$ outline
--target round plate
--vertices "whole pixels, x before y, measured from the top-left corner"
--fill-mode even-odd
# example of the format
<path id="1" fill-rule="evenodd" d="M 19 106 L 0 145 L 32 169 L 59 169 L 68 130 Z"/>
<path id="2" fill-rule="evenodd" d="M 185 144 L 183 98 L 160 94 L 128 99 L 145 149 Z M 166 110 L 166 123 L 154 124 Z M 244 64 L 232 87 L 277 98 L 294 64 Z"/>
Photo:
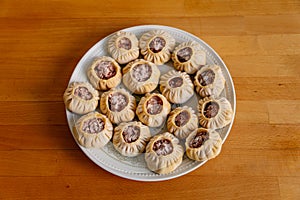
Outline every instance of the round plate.
<path id="1" fill-rule="evenodd" d="M 118 153 L 114 148 L 110 141 L 104 148 L 100 149 L 93 148 L 89 149 L 85 148 L 78 144 L 82 151 L 95 163 L 102 168 L 116 175 L 129 179 L 141 181 L 160 181 L 175 178 L 186 174 L 196 169 L 206 162 L 199 162 L 191 160 L 184 155 L 182 164 L 174 171 L 165 175 L 160 175 L 150 171 L 147 167 L 144 158 L 144 154 L 133 158 L 125 157 Z M 226 97 L 231 104 L 235 115 L 236 103 L 235 91 L 232 79 L 226 66 L 222 60 L 212 48 L 196 36 L 181 30 L 172 27 L 153 25 L 146 25 L 142 26 L 136 26 L 121 30 L 123 31 L 135 33 L 138 38 L 145 32 L 156 29 L 160 29 L 168 32 L 176 39 L 176 46 L 180 43 L 187 41 L 194 41 L 198 42 L 206 53 L 208 65 L 215 64 L 220 66 L 226 81 L 225 89 L 221 95 Z M 100 56 L 109 55 L 107 51 L 107 44 L 112 34 L 111 34 L 98 42 L 84 55 L 77 65 L 72 75 L 69 83 L 74 82 L 89 82 L 86 73 L 87 69 L 92 63 L 94 59 Z M 73 127 L 76 121 L 81 116 L 66 110 L 66 112 L 69 128 L 73 134 Z M 229 134 L 233 122 L 232 118 L 232 122 L 226 127 L 217 130 L 224 142 Z M 191 106 L 197 113 L 197 107 L 198 95 L 194 95 L 185 105 Z M 170 61 L 164 65 L 159 66 L 162 75 L 172 68 L 172 61 Z M 151 130 L 152 135 L 165 131 L 165 126 Z M 180 142 L 184 145 L 184 140 Z M 172 105 L 176 107 L 181 105 Z M 125 87 L 121 85 L 118 87 Z"/>

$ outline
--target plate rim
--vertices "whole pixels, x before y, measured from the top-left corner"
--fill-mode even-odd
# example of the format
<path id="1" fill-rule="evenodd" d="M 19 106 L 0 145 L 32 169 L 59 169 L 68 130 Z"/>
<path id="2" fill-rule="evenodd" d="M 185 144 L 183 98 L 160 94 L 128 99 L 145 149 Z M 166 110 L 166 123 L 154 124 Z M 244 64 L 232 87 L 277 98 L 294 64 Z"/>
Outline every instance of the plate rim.
<path id="1" fill-rule="evenodd" d="M 197 36 L 184 30 L 170 26 L 149 24 L 150 25 L 142 25 L 132 26 L 115 31 L 99 40 L 85 52 L 76 65 L 72 72 L 72 74 L 69 79 L 68 85 L 70 84 L 72 79 L 74 79 L 76 69 L 80 68 L 85 59 L 89 56 L 89 53 L 94 51 L 97 46 L 104 40 L 106 40 L 117 32 L 120 31 L 129 31 L 132 29 L 162 29 L 168 31 L 169 30 L 173 30 L 182 34 L 191 36 L 193 39 L 200 40 L 218 59 L 224 67 L 223 69 L 229 75 L 228 78 L 231 83 L 232 96 L 233 96 L 232 100 L 233 116 L 231 121 L 229 125 L 228 124 L 228 129 L 222 142 L 224 144 L 232 128 L 234 122 L 236 111 L 236 94 L 233 80 L 228 68 L 225 63 L 221 57 L 213 48 L 200 38 Z M 194 166 L 189 168 L 188 169 L 176 174 L 166 174 L 162 177 L 158 176 L 154 176 L 150 178 L 145 178 L 148 176 L 138 176 L 131 174 L 123 173 L 104 164 L 98 162 L 90 152 L 79 144 L 76 139 L 73 132 L 73 128 L 69 122 L 68 115 L 69 110 L 65 109 L 68 126 L 73 137 L 75 141 L 81 150 L 89 159 L 98 166 L 110 173 L 116 176 L 135 181 L 150 182 L 164 181 L 169 180 L 183 176 L 191 172 L 205 164 L 207 161 L 200 162 Z"/>

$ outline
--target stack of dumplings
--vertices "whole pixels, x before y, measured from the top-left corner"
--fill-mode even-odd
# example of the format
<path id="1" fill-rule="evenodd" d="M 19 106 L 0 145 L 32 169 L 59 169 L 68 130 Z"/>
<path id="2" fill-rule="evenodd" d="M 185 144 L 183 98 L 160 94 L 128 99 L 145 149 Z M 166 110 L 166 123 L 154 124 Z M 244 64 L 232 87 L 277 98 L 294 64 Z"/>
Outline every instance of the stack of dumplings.
<path id="1" fill-rule="evenodd" d="M 86 75 L 90 82 L 76 82 L 70 83 L 63 96 L 66 108 L 71 112 L 80 115 L 74 126 L 73 131 L 75 138 L 80 145 L 87 148 L 102 148 L 111 140 L 114 148 L 123 156 L 134 157 L 144 153 L 145 161 L 149 170 L 159 174 L 168 174 L 175 170 L 182 162 L 184 154 L 191 160 L 200 161 L 205 161 L 215 157 L 221 152 L 222 140 L 218 131 L 232 122 L 233 112 L 231 104 L 222 94 L 225 87 L 225 79 L 219 65 L 207 65 L 206 54 L 199 43 L 192 41 L 177 43 L 171 34 L 163 30 L 152 30 L 143 33 L 139 39 L 134 33 L 121 31 L 112 35 L 107 43 L 108 55 L 100 56 L 87 68 Z M 195 95 L 199 98 L 198 109 L 194 110 L 185 104 Z M 170 61 L 174 68 L 161 75 L 160 67 Z M 160 133 L 155 135 L 151 134 L 151 128 L 166 126 L 167 132 Z M 121 83 L 125 87 L 120 87 Z"/>

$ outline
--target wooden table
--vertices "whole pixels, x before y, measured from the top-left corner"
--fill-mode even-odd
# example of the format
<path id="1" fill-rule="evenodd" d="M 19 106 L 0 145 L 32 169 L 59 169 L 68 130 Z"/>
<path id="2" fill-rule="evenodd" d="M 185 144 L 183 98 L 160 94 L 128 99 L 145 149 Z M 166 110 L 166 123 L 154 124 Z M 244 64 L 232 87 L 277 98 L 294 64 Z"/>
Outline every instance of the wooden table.
<path id="1" fill-rule="evenodd" d="M 165 199 L 262 199 L 300 199 L 300 2 L 296 0 L 292 1 L 211 1 L 158 0 L 138 2 L 131 0 L 123 1 L 119 0 L 105 1 L 84 0 L 42 1 L 0 0 L 0 61 L 1 65 L 0 84 L 0 199 Z M 232 131 L 224 145 L 221 154 L 198 169 L 182 177 L 167 181 L 147 183 L 128 180 L 111 174 L 97 166 L 85 156 L 76 144 L 68 128 L 62 96 L 74 68 L 84 53 L 95 43 L 107 35 L 120 29 L 141 24 L 158 24 L 171 26 L 185 30 L 201 38 L 216 50 L 226 63 L 231 73 L 235 84 L 237 96 L 237 112 Z"/>

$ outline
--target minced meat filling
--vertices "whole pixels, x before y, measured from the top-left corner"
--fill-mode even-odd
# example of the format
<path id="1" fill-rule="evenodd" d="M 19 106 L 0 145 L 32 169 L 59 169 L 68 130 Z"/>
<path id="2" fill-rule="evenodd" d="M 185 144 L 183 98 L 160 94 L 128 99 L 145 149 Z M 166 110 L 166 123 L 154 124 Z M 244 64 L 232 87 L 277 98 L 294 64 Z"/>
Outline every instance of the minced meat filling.
<path id="1" fill-rule="evenodd" d="M 102 119 L 98 118 L 91 118 L 93 119 L 89 119 L 83 122 L 82 130 L 87 133 L 94 134 L 101 132 L 104 128 L 104 123 Z"/>
<path id="2" fill-rule="evenodd" d="M 203 143 L 209 139 L 209 133 L 206 131 L 200 131 L 202 132 L 198 132 L 192 140 L 190 141 L 189 146 L 192 148 L 199 148 Z"/>
<path id="3" fill-rule="evenodd" d="M 132 74 L 133 78 L 137 80 L 139 82 L 143 82 L 149 79 L 152 73 L 152 69 L 150 65 L 146 64 L 139 64 L 135 66 L 134 66 L 132 70 Z"/>
<path id="4" fill-rule="evenodd" d="M 131 42 L 128 38 L 125 37 L 121 38 L 118 42 L 118 47 L 121 48 L 128 50 L 131 49 Z"/>
<path id="5" fill-rule="evenodd" d="M 183 63 L 184 62 L 186 62 L 190 60 L 193 53 L 191 48 L 190 47 L 186 47 L 182 49 L 177 52 L 177 57 L 179 61 Z"/>
<path id="6" fill-rule="evenodd" d="M 114 76 L 116 75 L 116 71 L 115 67 L 112 62 L 108 61 L 102 61 L 98 63 L 94 69 L 95 72 L 100 79 L 104 79 L 105 80 L 109 79 Z"/>
<path id="7" fill-rule="evenodd" d="M 215 117 L 218 113 L 219 109 L 219 105 L 215 102 L 208 102 L 207 104 L 206 102 L 204 109 L 204 113 L 202 113 L 206 116 L 204 117 L 210 118 Z"/>
<path id="8" fill-rule="evenodd" d="M 166 42 L 163 38 L 159 37 L 155 37 L 150 43 L 149 46 L 150 50 L 154 53 L 158 53 L 159 52 L 165 47 L 166 43 Z"/>
<path id="9" fill-rule="evenodd" d="M 180 112 L 175 118 L 175 122 L 176 126 L 180 127 L 183 126 L 189 121 L 190 117 L 189 113 L 188 112 L 184 110 L 185 111 Z"/>
<path id="10" fill-rule="evenodd" d="M 128 100 L 126 96 L 124 94 L 117 92 L 110 94 L 108 98 L 109 108 L 111 111 L 115 112 L 119 112 L 124 109 L 127 105 L 128 104 Z"/>
<path id="11" fill-rule="evenodd" d="M 89 92 L 89 90 L 85 87 L 79 87 L 75 89 L 74 94 L 75 95 L 79 97 L 84 100 L 88 100 L 92 99 L 93 96 L 91 92 Z"/>
<path id="12" fill-rule="evenodd" d="M 124 130 L 122 134 L 123 137 L 125 142 L 127 143 L 131 143 L 136 141 L 140 136 L 140 128 L 138 126 L 134 126 L 130 125 L 131 126 L 127 126 Z"/>
<path id="13" fill-rule="evenodd" d="M 163 102 L 161 98 L 157 96 L 154 96 L 152 97 L 147 101 L 146 106 L 147 112 L 152 115 L 158 114 L 162 111 L 163 107 Z"/>
<path id="14" fill-rule="evenodd" d="M 170 140 L 166 139 L 162 139 L 157 141 L 153 144 L 153 149 L 156 153 L 158 156 L 162 155 L 164 156 L 169 154 L 172 153 L 173 149 L 173 146 Z"/>
<path id="15" fill-rule="evenodd" d="M 209 69 L 203 72 L 198 76 L 198 80 L 199 82 L 202 86 L 206 86 L 213 83 L 215 78 L 215 73 L 211 70 Z"/>
<path id="16" fill-rule="evenodd" d="M 182 86 L 183 82 L 183 79 L 180 77 L 174 77 L 176 78 L 172 78 L 169 82 L 170 87 L 175 88 Z"/>

